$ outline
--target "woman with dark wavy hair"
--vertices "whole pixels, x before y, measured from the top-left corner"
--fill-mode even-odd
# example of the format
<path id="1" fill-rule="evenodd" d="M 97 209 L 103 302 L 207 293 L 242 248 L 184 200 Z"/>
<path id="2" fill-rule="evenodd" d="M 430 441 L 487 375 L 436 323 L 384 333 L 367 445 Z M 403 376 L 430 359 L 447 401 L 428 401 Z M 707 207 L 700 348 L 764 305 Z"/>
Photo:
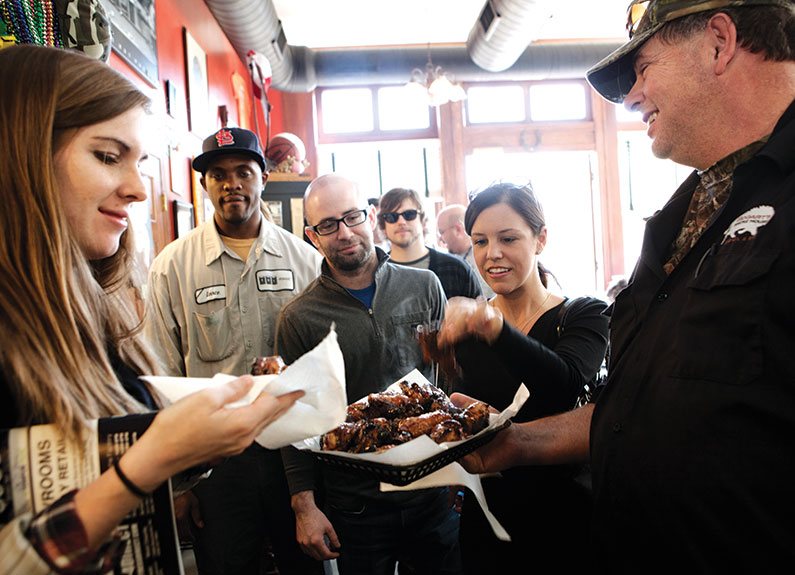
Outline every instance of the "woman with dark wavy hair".
<path id="1" fill-rule="evenodd" d="M 158 366 L 142 340 L 132 277 L 132 233 L 128 228 L 129 206 L 147 198 L 138 165 L 146 158 L 144 134 L 149 99 L 107 64 L 73 51 L 35 46 L 16 46 L 0 50 L 0 143 L 0 189 L 3 197 L 0 224 L 0 428 L 49 423 L 57 425 L 68 438 L 79 442 L 91 419 L 158 409 L 163 403 L 137 376 L 157 373 Z M 0 529 L 0 573 L 100 572 L 111 569 L 118 557 L 110 551 L 119 546 L 107 545 L 120 521 L 141 503 L 141 498 L 178 472 L 243 451 L 266 425 L 285 412 L 303 392 L 295 392 L 276 398 L 263 394 L 249 406 L 231 409 L 224 406 L 244 396 L 254 381 L 248 376 L 222 386 L 199 392 L 160 411 L 145 433 L 117 460 L 117 464 L 85 487 L 68 493 L 34 517 L 26 513 L 10 519 Z"/>
<path id="2" fill-rule="evenodd" d="M 543 211 L 530 184 L 495 183 L 472 198 L 465 214 L 465 227 L 472 240 L 474 257 L 480 273 L 496 294 L 491 300 L 450 299 L 438 342 L 442 346 L 454 345 L 461 378 L 458 391 L 484 401 L 501 410 L 510 404 L 520 383 L 526 384 L 531 395 L 513 421 L 524 422 L 572 409 L 585 385 L 592 380 L 600 369 L 607 345 L 607 319 L 602 313 L 607 304 L 591 297 L 565 298 L 549 290 L 549 273 L 540 261 L 548 236 Z M 552 568 L 566 572 L 585 565 L 585 557 L 573 551 L 578 542 L 586 540 L 589 528 L 590 494 L 578 475 L 579 469 L 562 466 L 540 468 L 515 468 L 482 480 L 489 508 L 513 538 L 509 544 L 496 539 L 473 496 L 464 497 L 460 532 L 463 561 L 466 573 L 506 573 L 523 564 L 528 571 L 546 572 Z"/>

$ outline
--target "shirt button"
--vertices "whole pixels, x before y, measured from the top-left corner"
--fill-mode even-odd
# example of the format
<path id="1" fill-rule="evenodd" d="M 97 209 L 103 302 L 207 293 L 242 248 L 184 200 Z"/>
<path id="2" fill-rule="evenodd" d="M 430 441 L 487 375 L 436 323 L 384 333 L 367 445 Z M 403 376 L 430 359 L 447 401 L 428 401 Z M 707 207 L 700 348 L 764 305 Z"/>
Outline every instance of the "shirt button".
<path id="1" fill-rule="evenodd" d="M 241 311 L 243 314 L 247 313 L 247 307 L 243 307 L 242 306 Z"/>
<path id="2" fill-rule="evenodd" d="M 657 294 L 657 300 L 661 302 L 663 302 L 667 300 L 668 298 L 668 294 L 665 292 L 661 292 Z"/>
<path id="3" fill-rule="evenodd" d="M 612 427 L 613 432 L 615 433 L 619 433 L 622 429 L 622 424 L 619 422 L 615 422 Z"/>
<path id="4" fill-rule="evenodd" d="M 245 344 L 246 346 L 246 348 L 250 349 L 252 347 L 252 343 L 251 340 L 246 340 Z"/>

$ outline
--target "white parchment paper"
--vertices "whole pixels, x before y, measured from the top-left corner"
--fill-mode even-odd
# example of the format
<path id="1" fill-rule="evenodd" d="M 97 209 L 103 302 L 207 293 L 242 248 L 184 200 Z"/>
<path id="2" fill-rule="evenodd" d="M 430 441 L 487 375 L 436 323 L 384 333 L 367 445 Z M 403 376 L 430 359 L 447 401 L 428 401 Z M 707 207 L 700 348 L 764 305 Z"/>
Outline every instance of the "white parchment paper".
<path id="1" fill-rule="evenodd" d="M 232 407 L 249 404 L 263 391 L 272 395 L 279 395 L 295 390 L 302 390 L 306 393 L 281 417 L 267 427 L 255 440 L 268 449 L 276 449 L 310 437 L 317 437 L 337 426 L 345 420 L 347 403 L 344 362 L 333 324 L 330 332 L 316 347 L 299 358 L 278 375 L 254 376 L 255 382 L 248 394 L 239 401 L 228 405 Z M 218 374 L 211 378 L 164 377 L 146 376 L 141 378 L 151 383 L 172 402 L 201 389 L 233 380 L 236 376 Z"/>

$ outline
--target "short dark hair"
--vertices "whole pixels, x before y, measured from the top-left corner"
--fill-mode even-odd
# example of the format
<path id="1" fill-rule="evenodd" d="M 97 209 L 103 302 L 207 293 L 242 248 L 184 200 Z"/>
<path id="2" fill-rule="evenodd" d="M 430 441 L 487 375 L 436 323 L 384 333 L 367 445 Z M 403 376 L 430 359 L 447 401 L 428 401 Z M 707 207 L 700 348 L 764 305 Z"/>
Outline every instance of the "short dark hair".
<path id="1" fill-rule="evenodd" d="M 385 230 L 385 223 L 383 218 L 383 214 L 393 212 L 398 209 L 405 199 L 409 199 L 415 204 L 416 208 L 422 212 L 423 208 L 421 197 L 415 190 L 407 188 L 393 188 L 381 196 L 379 204 L 378 219 L 379 227 Z M 426 223 L 426 218 L 424 214 L 420 217 L 424 227 Z"/>
<path id="2" fill-rule="evenodd" d="M 702 12 L 674 20 L 666 24 L 657 34 L 661 41 L 669 43 L 688 37 L 704 28 L 709 20 L 717 13 L 726 13 L 736 25 L 738 44 L 753 53 L 761 53 L 766 60 L 777 61 L 795 61 L 795 5 L 789 8 L 778 6 L 754 6 L 723 8 Z"/>
<path id="3" fill-rule="evenodd" d="M 472 197 L 466 211 L 464 221 L 466 233 L 471 236 L 473 226 L 478 217 L 485 209 L 500 203 L 505 203 L 517 213 L 527 224 L 535 235 L 539 235 L 546 225 L 543 210 L 537 199 L 530 181 L 523 185 L 505 182 L 500 182 L 492 184 Z M 548 286 L 547 276 L 552 274 L 537 260 L 538 271 L 543 285 Z"/>

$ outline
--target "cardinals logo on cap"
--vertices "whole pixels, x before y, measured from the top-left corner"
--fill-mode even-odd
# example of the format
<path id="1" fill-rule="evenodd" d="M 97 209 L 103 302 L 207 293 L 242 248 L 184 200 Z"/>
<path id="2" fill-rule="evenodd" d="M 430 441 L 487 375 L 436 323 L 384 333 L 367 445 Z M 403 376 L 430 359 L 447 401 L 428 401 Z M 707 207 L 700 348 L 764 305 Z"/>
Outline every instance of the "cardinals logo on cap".
<path id="1" fill-rule="evenodd" d="M 219 147 L 230 145 L 234 145 L 234 137 L 231 131 L 223 129 L 216 133 L 216 139 Z"/>

